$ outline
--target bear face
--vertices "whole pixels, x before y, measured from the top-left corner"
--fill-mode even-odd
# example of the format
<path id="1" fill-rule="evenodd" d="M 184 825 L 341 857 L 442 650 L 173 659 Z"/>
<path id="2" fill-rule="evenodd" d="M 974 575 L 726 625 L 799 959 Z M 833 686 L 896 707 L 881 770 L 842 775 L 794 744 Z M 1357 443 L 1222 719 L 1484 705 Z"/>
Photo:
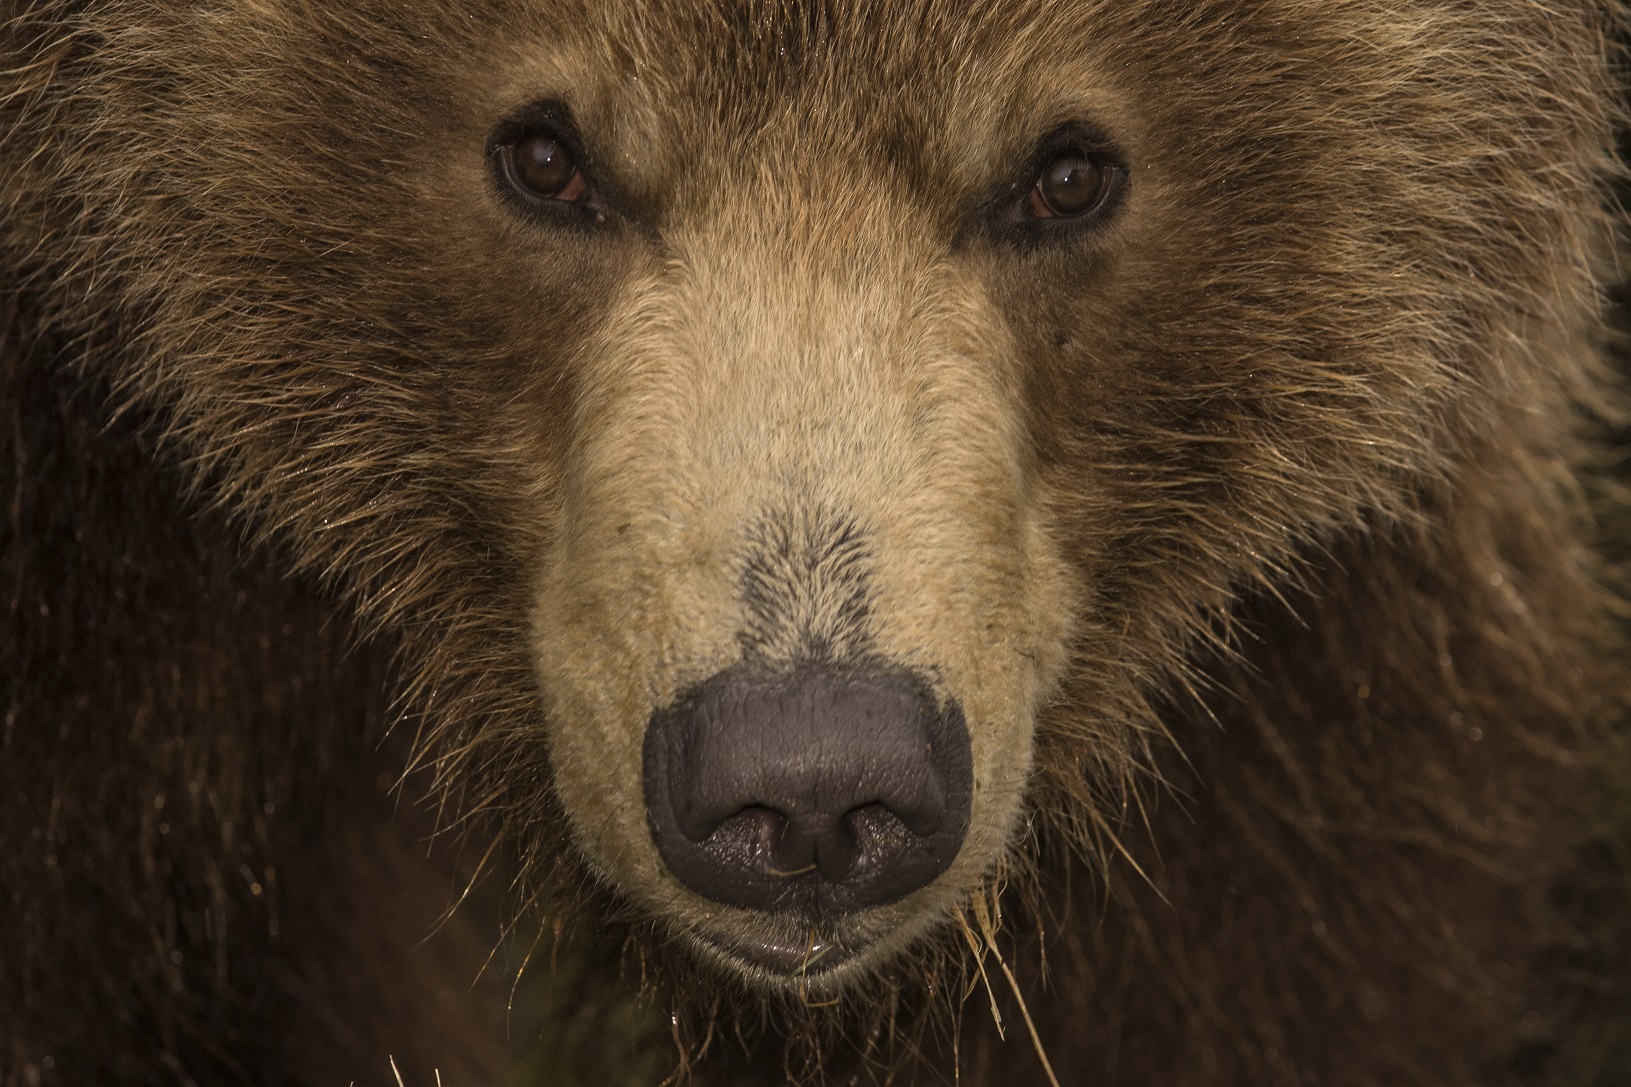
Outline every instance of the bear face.
<path id="1" fill-rule="evenodd" d="M 1420 525 L 1439 496 L 1567 446 L 1570 414 L 1598 383 L 1596 269 L 1610 241 L 1598 194 L 1610 165 L 1604 10 L 1529 5 L 1069 4 L 1042 1 L 996 5 L 456 4 L 321 11 L 278 3 L 89 13 L 79 31 L 141 61 L 98 68 L 53 114 L 61 130 L 130 133 L 115 153 L 89 137 L 6 162 L 34 203 L 7 228 L 22 253 L 71 218 L 67 252 L 90 307 L 137 330 L 111 366 L 130 395 L 164 407 L 175 440 L 220 497 L 354 597 L 366 625 L 402 639 L 423 754 L 459 812 L 491 811 L 537 880 L 582 867 L 722 970 L 767 990 L 836 991 L 881 969 L 1022 865 L 1033 819 L 1100 849 L 1151 767 L 1166 704 L 1200 688 L 1196 654 L 1230 646 L 1240 599 L 1293 593 L 1334 539 Z"/>
<path id="2" fill-rule="evenodd" d="M 835 925 L 827 942 L 852 954 L 899 949 L 995 866 L 1013 832 L 1030 766 L 1032 720 L 1064 661 L 1072 581 L 1045 526 L 1052 514 L 1024 443 L 1024 372 L 974 270 L 950 254 L 953 237 L 926 228 L 924 209 L 837 166 L 824 179 L 810 155 L 839 137 L 801 122 L 746 175 L 694 180 L 677 169 L 630 186 L 710 194 L 698 207 L 662 207 L 660 251 L 636 236 L 612 241 L 619 264 L 646 263 L 578 357 L 574 402 L 577 429 L 532 602 L 532 630 L 558 792 L 587 854 L 617 882 L 706 940 L 761 949 L 755 955 L 788 979 L 815 926 Z M 667 878 L 650 829 L 667 788 L 642 796 L 642 754 L 652 716 L 732 667 L 760 676 L 895 669 L 924 679 L 928 700 L 966 722 L 946 743 L 970 746 L 972 782 L 939 781 L 934 788 L 972 798 L 934 817 L 962 822 L 948 872 L 906 899 L 829 920 L 830 909 L 789 910 L 786 919 L 722 912 Z M 758 721 L 723 743 L 765 743 L 772 726 Z M 835 230 L 806 215 L 810 201 L 839 208 Z M 778 742 L 860 743 L 808 735 L 809 721 Z M 734 815 L 762 785 L 746 781 L 722 815 Z M 876 751 L 853 751 L 854 767 L 830 770 L 840 780 L 876 759 Z M 777 767 L 801 757 L 787 749 L 763 756 Z M 705 118 L 676 118 L 681 130 L 704 126 Z M 608 162 L 636 158 L 611 147 Z M 739 133 L 694 137 L 735 142 Z"/>
<path id="3" fill-rule="evenodd" d="M 471 112 L 489 120 L 485 163 L 467 154 L 444 191 L 478 191 L 453 236 L 507 232 L 508 279 L 538 279 L 522 265 L 582 260 L 608 285 L 594 329 L 554 373 L 571 388 L 571 424 L 524 463 L 551 517 L 539 534 L 531 633 L 558 796 L 591 863 L 722 962 L 772 984 L 833 984 L 907 945 L 1001 867 L 1024 805 L 1039 714 L 1076 661 L 1076 720 L 1052 726 L 1087 733 L 1085 760 L 1111 766 L 1093 786 L 1113 794 L 1137 765 L 1147 675 L 1179 672 L 1182 648 L 1234 586 L 1291 562 L 1295 545 L 1397 503 L 1443 456 L 1426 430 L 1403 442 L 1387 417 L 1402 399 L 1455 425 L 1454 357 L 1435 351 L 1399 273 L 1413 261 L 1407 246 L 1349 261 L 1319 256 L 1361 245 L 1382 190 L 1434 182 L 1389 179 L 1398 150 L 1274 146 L 1221 120 L 1257 92 L 1181 117 L 1151 118 L 1147 103 L 1177 94 L 1103 70 L 1108 20 L 1044 8 L 923 30 L 837 16 L 817 29 L 700 22 L 694 33 L 743 40 L 741 55 L 699 74 L 673 68 L 695 49 L 647 45 L 642 15 L 600 14 L 577 46 L 539 46 Z M 729 889 L 698 895 L 652 835 L 668 788 L 637 790 L 659 715 L 732 668 L 783 674 L 812 662 L 822 669 L 904 668 L 967 721 L 973 797 L 958 858 L 929 885 L 868 909 L 745 910 Z M 1088 161 L 1107 191 L 1083 213 L 1062 216 L 1037 203 L 1050 168 Z M 514 156 L 541 139 L 566 158 L 562 196 L 538 198 L 515 176 Z M 1287 64 L 1313 75 L 1326 23 L 1282 30 Z M 1281 203 L 1281 214 L 1239 223 L 1235 199 Z M 1217 283 L 1233 282 L 1225 304 L 1252 310 L 1251 322 L 1215 316 Z M 1327 322 L 1326 296 L 1371 299 Z M 1303 203 L 1346 213 L 1317 223 L 1294 217 Z M 1331 126 L 1340 111 L 1324 100 L 1299 104 Z M 1389 298 L 1353 278 L 1359 269 L 1389 279 Z M 958 66 L 925 66 L 920 59 L 961 49 Z M 1056 390 L 1099 389 L 1090 405 Z"/>

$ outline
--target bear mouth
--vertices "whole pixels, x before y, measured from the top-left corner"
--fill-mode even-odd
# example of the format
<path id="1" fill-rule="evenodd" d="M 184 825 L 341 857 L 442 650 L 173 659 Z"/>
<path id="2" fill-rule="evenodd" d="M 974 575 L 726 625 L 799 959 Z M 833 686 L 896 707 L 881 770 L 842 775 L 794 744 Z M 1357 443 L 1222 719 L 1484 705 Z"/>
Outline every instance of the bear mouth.
<path id="1" fill-rule="evenodd" d="M 728 960 L 732 966 L 791 981 L 826 975 L 851 962 L 863 948 L 830 931 L 812 929 L 795 938 L 790 935 L 765 933 L 728 936 L 715 933 L 695 933 L 696 937 L 714 954 Z"/>

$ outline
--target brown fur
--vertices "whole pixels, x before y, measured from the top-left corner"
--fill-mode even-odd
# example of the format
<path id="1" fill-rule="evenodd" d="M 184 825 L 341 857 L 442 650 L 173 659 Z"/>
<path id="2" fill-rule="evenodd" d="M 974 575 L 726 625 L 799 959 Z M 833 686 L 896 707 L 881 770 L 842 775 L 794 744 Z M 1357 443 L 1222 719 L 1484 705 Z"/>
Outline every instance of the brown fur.
<path id="1" fill-rule="evenodd" d="M 570 917 L 616 915 L 697 1073 L 1041 1082 L 1007 971 L 1061 1080 L 1137 1084 L 1500 1084 L 1591 1072 L 1579 963 L 1592 960 L 1553 893 L 1585 850 L 1625 691 L 1616 609 L 1583 493 L 1616 392 L 1604 361 L 1600 291 L 1614 246 L 1615 5 L 1603 2 L 723 3 L 152 4 L 13 4 L 0 89 L 11 615 L 0 773 L 0 879 L 18 913 L 0 986 L 0 1083 L 382 1079 L 393 1055 L 409 1075 L 482 1083 L 502 1077 L 498 970 L 478 989 L 485 911 L 467 902 L 432 947 L 417 944 L 468 875 L 377 787 L 409 763 L 473 868 L 513 876 L 520 901 Z M 640 742 L 650 713 L 742 657 L 880 659 L 912 668 L 967 711 L 976 775 L 970 835 L 954 866 L 926 889 L 843 923 L 869 949 L 832 974 L 777 979 L 715 950 L 767 922 L 703 902 L 664 871 L 640 793 Z M 482 151 L 494 124 L 539 100 L 567 102 L 617 208 L 600 232 L 529 223 L 500 201 Z M 990 223 L 1037 140 L 1068 120 L 1103 129 L 1132 164 L 1125 205 L 1091 237 L 1036 246 Z M 400 698 L 411 750 L 378 745 L 389 694 Z"/>

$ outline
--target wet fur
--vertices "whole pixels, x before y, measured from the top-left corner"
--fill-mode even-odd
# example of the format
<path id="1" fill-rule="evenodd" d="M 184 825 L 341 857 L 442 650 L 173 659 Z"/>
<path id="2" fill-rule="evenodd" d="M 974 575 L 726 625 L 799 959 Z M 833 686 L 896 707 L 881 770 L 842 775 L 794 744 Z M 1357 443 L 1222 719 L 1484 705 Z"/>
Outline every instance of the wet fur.
<path id="1" fill-rule="evenodd" d="M 1625 690 L 1616 610 L 1583 492 L 1614 410 L 1599 309 L 1612 249 L 1617 8 L 1604 3 L 774 4 L 306 6 L 259 0 L 228 5 L 12 4 L 0 112 L 10 622 L 0 774 L 0 885 L 24 920 L 0 940 L 0 1082 L 229 1081 L 244 1074 L 383 1079 L 385 1053 L 450 1083 L 499 1076 L 500 997 L 466 990 L 485 956 L 482 902 L 456 912 L 446 959 L 404 959 L 477 862 L 515 881 L 515 902 L 625 925 L 630 973 L 656 978 L 697 1076 L 870 1071 L 929 1081 L 956 1058 L 964 1083 L 1038 1081 L 1002 972 L 985 963 L 1010 1040 L 997 1044 L 971 954 L 995 929 L 1055 1068 L 1103 1083 L 1501 1084 L 1590 1072 L 1589 949 L 1552 893 L 1586 848 Z M 820 649 L 941 666 L 966 699 L 992 789 L 976 853 L 931 911 L 965 913 L 841 993 L 764 989 L 678 940 L 698 908 L 652 867 L 632 760 L 643 715 L 746 652 L 781 661 Z M 695 460 L 651 457 L 684 413 L 794 411 L 805 391 L 739 403 L 752 361 L 812 327 L 933 375 L 920 389 L 882 371 L 863 386 L 940 415 L 921 495 L 954 496 L 958 521 L 897 500 L 881 470 L 917 454 L 904 437 L 785 491 L 806 500 L 715 556 L 661 532 L 764 480 L 704 443 Z M 629 221 L 677 227 L 578 237 L 495 215 L 480 141 L 508 111 L 569 95 Z M 977 215 L 1049 129 L 1086 115 L 1133 155 L 1128 207 L 1090 247 L 1031 246 Z M 466 860 L 423 859 L 425 830 L 378 791 L 408 763 Z M 880 405 L 813 363 L 810 398 L 859 419 Z M 404 749 L 373 753 L 396 698 Z M 725 343 L 711 388 L 691 368 Z M 623 722 L 572 735 L 562 721 Z"/>

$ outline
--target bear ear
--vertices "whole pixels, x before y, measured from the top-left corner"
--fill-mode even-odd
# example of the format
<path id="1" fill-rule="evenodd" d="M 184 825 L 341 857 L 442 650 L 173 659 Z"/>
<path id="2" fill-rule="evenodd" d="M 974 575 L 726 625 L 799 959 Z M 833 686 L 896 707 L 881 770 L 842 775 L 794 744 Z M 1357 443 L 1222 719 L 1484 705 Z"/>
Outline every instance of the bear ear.
<path id="1" fill-rule="evenodd" d="M 507 207 L 519 215 L 549 224 L 602 226 L 608 222 L 608 210 L 600 195 L 605 186 L 598 180 L 592 182 L 582 139 L 568 106 L 553 100 L 526 105 L 496 126 L 486 148 L 494 183 Z"/>

